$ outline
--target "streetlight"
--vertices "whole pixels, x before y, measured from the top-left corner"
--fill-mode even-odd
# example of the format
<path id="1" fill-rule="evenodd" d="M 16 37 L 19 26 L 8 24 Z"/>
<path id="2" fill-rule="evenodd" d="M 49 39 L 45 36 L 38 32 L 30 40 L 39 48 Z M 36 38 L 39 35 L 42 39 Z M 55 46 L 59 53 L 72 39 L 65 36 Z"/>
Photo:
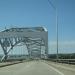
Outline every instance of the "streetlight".
<path id="1" fill-rule="evenodd" d="M 55 11 L 56 13 L 56 41 L 57 45 L 56 43 L 57 51 L 57 57 L 56 55 L 57 62 L 59 58 L 58 55 L 58 16 L 57 9 L 50 0 L 48 0 L 49 3 Z"/>

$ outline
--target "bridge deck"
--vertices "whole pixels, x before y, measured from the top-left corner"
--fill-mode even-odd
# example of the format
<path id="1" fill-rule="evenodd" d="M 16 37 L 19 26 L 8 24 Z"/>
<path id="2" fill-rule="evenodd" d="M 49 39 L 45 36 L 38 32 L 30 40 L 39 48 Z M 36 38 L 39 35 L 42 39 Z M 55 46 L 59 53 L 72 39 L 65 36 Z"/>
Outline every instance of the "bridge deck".
<path id="1" fill-rule="evenodd" d="M 27 62 L 18 64 L 5 67 L 1 68 L 0 69 L 0 75 L 75 75 L 75 66 L 72 66 L 74 67 L 67 65 L 69 66 L 60 64 L 50 62 L 36 61 L 29 61 L 31 62 Z"/>

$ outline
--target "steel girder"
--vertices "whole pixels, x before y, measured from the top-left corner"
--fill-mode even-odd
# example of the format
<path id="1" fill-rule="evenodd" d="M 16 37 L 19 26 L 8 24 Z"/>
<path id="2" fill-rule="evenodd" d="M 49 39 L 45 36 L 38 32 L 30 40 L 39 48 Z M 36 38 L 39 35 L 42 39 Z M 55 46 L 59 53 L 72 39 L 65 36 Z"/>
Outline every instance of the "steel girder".
<path id="1" fill-rule="evenodd" d="M 47 58 L 48 52 L 48 31 L 42 30 L 39 29 L 41 28 L 37 29 L 39 30 L 33 31 L 28 30 L 32 28 L 26 29 L 25 27 L 25 31 L 24 28 L 14 28 L 10 29 L 0 32 L 0 43 L 4 53 L 4 55 L 1 60 L 1 61 L 4 60 L 6 61 L 8 56 L 8 54 L 13 48 L 13 47 L 22 42 L 25 43 L 25 44 L 27 47 L 30 58 L 33 54 L 35 56 L 35 54 L 39 54 L 37 55 L 36 56 L 40 55 L 41 58 L 41 45 L 42 46 L 46 47 L 45 48 L 45 55 L 44 53 L 45 57 L 46 58 Z M 20 29 L 23 29 L 23 30 L 20 31 Z M 8 48 L 8 47 L 10 47 L 9 51 Z"/>

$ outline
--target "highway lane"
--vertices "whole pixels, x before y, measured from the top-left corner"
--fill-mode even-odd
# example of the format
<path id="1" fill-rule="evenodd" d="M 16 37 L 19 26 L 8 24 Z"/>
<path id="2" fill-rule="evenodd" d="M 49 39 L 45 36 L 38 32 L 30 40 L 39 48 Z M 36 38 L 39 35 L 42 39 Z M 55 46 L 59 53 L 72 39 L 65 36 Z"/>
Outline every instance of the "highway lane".
<path id="1" fill-rule="evenodd" d="M 43 62 L 39 61 L 30 61 L 32 62 L 27 62 L 13 65 L 1 68 L 0 69 L 0 75 L 65 75 L 57 69 L 51 66 L 50 66 L 47 64 Z"/>
<path id="2" fill-rule="evenodd" d="M 53 62 L 47 61 L 43 61 L 46 63 L 50 66 L 55 67 L 53 68 L 57 69 L 65 75 L 75 75 L 75 65 L 65 64 Z"/>

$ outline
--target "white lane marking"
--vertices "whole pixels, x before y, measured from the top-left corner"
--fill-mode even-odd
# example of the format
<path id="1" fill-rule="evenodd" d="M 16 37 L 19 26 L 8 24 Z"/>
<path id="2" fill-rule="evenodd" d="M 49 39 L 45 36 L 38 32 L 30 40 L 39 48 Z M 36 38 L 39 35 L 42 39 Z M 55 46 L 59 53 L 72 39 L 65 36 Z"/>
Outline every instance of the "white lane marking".
<path id="1" fill-rule="evenodd" d="M 44 63 L 47 65 L 53 70 L 61 75 L 65 75 L 57 69 L 53 67 L 47 63 Z"/>
<path id="2" fill-rule="evenodd" d="M 50 63 L 53 65 L 57 67 L 59 67 L 67 70 L 74 71 L 75 71 L 75 69 L 74 68 L 64 67 L 66 66 L 57 65 Z"/>
<path id="3" fill-rule="evenodd" d="M 65 75 L 57 69 L 53 67 L 50 65 L 51 70 L 52 69 L 61 75 Z"/>

